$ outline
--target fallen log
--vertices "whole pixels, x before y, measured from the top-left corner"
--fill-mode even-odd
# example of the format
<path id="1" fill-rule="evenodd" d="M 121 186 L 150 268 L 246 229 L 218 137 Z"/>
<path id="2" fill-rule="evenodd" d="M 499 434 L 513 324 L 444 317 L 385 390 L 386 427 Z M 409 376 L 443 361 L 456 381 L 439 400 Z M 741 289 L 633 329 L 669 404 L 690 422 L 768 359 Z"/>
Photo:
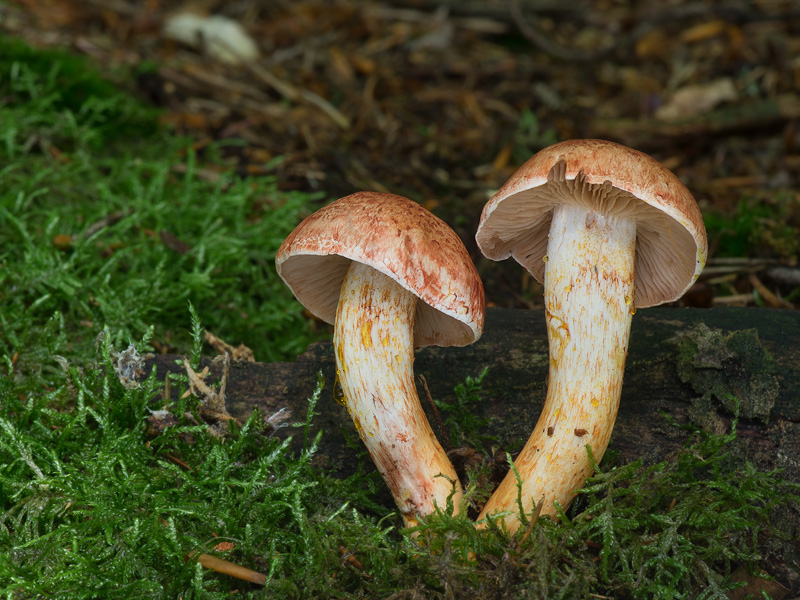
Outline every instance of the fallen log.
<path id="1" fill-rule="evenodd" d="M 736 460 L 748 460 L 764 470 L 781 469 L 782 478 L 800 483 L 800 311 L 723 307 L 707 309 L 651 308 L 634 316 L 619 413 L 608 450 L 618 453 L 623 463 L 642 458 L 647 465 L 663 460 L 686 442 L 687 432 L 671 424 L 668 418 L 721 434 L 729 430 L 736 411 L 739 415 L 736 440 L 730 450 Z M 496 447 L 518 451 L 531 432 L 544 403 L 549 359 L 544 312 L 489 308 L 484 335 L 478 343 L 462 348 L 428 348 L 418 351 L 414 371 L 425 376 L 432 397 L 451 403 L 457 384 L 489 367 L 481 388 L 485 402 L 476 409 L 478 417 L 491 418 L 485 433 L 496 437 Z M 289 407 L 293 421 L 303 421 L 320 372 L 327 382 L 312 422 L 312 432 L 324 431 L 317 460 L 342 475 L 354 472 L 359 464 L 359 454 L 347 441 L 358 440 L 349 415 L 334 399 L 334 358 L 331 343 L 315 343 L 293 363 L 232 363 L 226 390 L 227 409 L 232 416 L 245 419 L 257 406 L 266 417 Z M 780 516 L 780 530 L 789 538 L 768 552 L 784 563 L 783 573 L 798 573 L 800 565 L 800 511 L 790 509 Z M 152 360 L 159 376 L 184 370 L 175 355 L 161 355 Z M 424 388 L 420 385 L 419 393 L 427 412 Z M 211 373 L 218 378 L 221 370 L 212 366 Z M 799 574 L 791 587 L 800 587 Z M 428 414 L 436 431 L 435 417 Z"/>
<path id="2" fill-rule="evenodd" d="M 786 478 L 800 482 L 800 312 L 724 307 L 710 309 L 655 308 L 643 311 L 634 317 L 620 410 L 611 444 L 627 461 L 642 457 L 649 462 L 660 460 L 681 445 L 686 435 L 669 424 L 664 413 L 682 423 L 692 423 L 718 433 L 729 428 L 735 404 L 726 395 L 739 396 L 741 418 L 738 429 L 743 455 L 764 469 L 782 468 Z M 548 364 L 548 348 L 544 318 L 541 312 L 489 308 L 484 336 L 478 343 L 462 348 L 426 348 L 417 352 L 415 373 L 424 375 L 433 397 L 451 402 L 455 385 L 489 367 L 482 389 L 486 401 L 478 410 L 479 417 L 492 417 L 486 433 L 497 437 L 499 446 L 510 447 L 527 439 L 544 402 Z M 328 464 L 346 475 L 356 465 L 352 450 L 348 449 L 341 431 L 354 432 L 346 410 L 333 399 L 334 357 L 330 343 L 315 343 L 293 363 L 232 363 L 227 388 L 227 408 L 231 415 L 244 419 L 258 406 L 266 416 L 288 406 L 295 421 L 303 420 L 320 371 L 327 383 L 313 423 L 314 430 L 324 429 L 322 452 Z M 152 361 L 160 374 L 183 371 L 175 355 L 158 355 Z M 220 377 L 212 366 L 212 376 Z M 426 394 L 420 385 L 420 398 Z"/>

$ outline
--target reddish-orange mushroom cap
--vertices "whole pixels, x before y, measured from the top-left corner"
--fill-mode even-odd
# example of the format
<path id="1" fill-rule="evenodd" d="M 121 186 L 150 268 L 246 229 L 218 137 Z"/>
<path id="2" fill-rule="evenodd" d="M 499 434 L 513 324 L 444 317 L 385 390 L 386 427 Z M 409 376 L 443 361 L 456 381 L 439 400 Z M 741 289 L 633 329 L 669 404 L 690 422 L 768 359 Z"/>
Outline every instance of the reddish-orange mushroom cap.
<path id="1" fill-rule="evenodd" d="M 386 275 L 423 301 L 418 303 L 414 329 L 414 343 L 417 348 L 429 345 L 454 346 L 468 345 L 479 339 L 483 329 L 485 308 L 483 285 L 462 242 L 448 225 L 415 202 L 397 195 L 373 192 L 359 192 L 336 201 L 309 216 L 287 237 L 276 255 L 277 272 L 301 303 L 313 314 L 327 323 L 334 324 L 341 286 L 352 260 L 363 263 Z"/>
<path id="2" fill-rule="evenodd" d="M 502 260 L 512 256 L 538 280 L 543 281 L 545 266 L 543 260 L 546 253 L 552 208 L 560 202 L 597 202 L 598 213 L 634 219 L 637 228 L 634 302 L 637 307 L 652 306 L 677 299 L 692 285 L 704 267 L 707 255 L 707 239 L 701 213 L 692 195 L 674 174 L 650 156 L 618 144 L 603 140 L 570 140 L 546 148 L 529 159 L 493 197 L 484 208 L 476 239 L 481 250 L 489 259 Z"/>

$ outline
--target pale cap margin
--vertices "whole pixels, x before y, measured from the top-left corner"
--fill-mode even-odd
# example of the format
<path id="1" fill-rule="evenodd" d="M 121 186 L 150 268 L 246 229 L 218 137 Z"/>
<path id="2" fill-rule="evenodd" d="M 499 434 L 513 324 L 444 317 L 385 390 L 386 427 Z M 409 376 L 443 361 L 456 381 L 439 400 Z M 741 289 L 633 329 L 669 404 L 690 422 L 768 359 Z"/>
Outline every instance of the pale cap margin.
<path id="1" fill-rule="evenodd" d="M 464 346 L 477 341 L 483 332 L 485 305 L 483 285 L 462 241 L 446 223 L 413 201 L 397 195 L 374 192 L 359 192 L 333 202 L 309 216 L 286 238 L 276 255 L 277 272 L 296 297 L 313 315 L 330 324 L 334 322 L 341 286 L 351 261 L 363 263 L 386 275 L 422 300 L 417 306 L 415 329 L 415 347 L 434 346 Z"/>
<path id="2" fill-rule="evenodd" d="M 525 162 L 484 207 L 476 239 L 483 254 L 494 261 L 514 256 L 540 283 L 544 277 L 544 259 L 552 210 L 555 205 L 577 190 L 586 198 L 616 196 L 616 207 L 632 206 L 632 216 L 637 222 L 637 235 L 634 302 L 637 307 L 653 306 L 677 299 L 694 283 L 705 265 L 708 250 L 706 233 L 699 207 L 689 191 L 672 172 L 648 155 L 608 140 L 568 140 L 544 149 Z M 641 202 L 627 202 L 628 195 Z"/>

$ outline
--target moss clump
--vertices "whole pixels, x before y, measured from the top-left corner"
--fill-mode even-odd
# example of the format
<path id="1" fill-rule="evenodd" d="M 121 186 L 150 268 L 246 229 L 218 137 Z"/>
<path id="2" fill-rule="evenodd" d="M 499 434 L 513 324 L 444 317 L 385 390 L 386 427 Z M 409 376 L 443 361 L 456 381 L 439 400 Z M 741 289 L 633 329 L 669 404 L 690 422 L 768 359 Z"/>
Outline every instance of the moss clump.
<path id="1" fill-rule="evenodd" d="M 650 466 L 639 461 L 590 477 L 571 511 L 555 520 L 524 515 L 521 522 L 531 525 L 510 537 L 493 523 L 480 532 L 466 516 L 431 515 L 411 535 L 399 529 L 399 516 L 376 502 L 381 483 L 374 474 L 337 479 L 313 465 L 319 439 L 309 434 L 321 386 L 310 400 L 307 418 L 293 425 L 304 442 L 297 453 L 257 410 L 242 426 L 231 422 L 225 430 L 203 424 L 197 398 L 180 393 L 188 387 L 186 375 L 170 375 L 170 386 L 179 393 L 168 399 L 154 373 L 122 370 L 108 330 L 99 342 L 96 362 L 81 370 L 60 356 L 68 342 L 58 316 L 51 321 L 47 346 L 53 354 L 36 379 L 20 375 L 7 355 L 0 390 L 0 594 L 21 599 L 41 597 L 92 598 L 231 597 L 340 598 L 576 598 L 592 594 L 622 598 L 669 599 L 679 597 L 723 598 L 734 585 L 725 578 L 739 563 L 759 567 L 759 537 L 769 530 L 773 507 L 798 502 L 800 487 L 727 456 L 737 428 L 716 436 L 690 427 L 687 447 L 666 461 Z M 196 552 L 214 554 L 265 574 L 265 587 L 252 586 L 202 568 L 185 557 Z M 192 364 L 196 364 L 203 329 L 194 313 Z M 152 428 L 154 411 L 171 415 L 168 426 Z M 474 378 L 464 384 L 470 395 L 481 393 Z M 465 501 L 484 492 L 472 486 Z M 136 345 L 146 348 L 150 333 Z"/>
<path id="2" fill-rule="evenodd" d="M 730 415 L 738 410 L 740 415 L 749 419 L 756 418 L 766 422 L 775 404 L 779 390 L 777 377 L 778 367 L 775 361 L 760 341 L 756 329 L 740 330 L 728 333 L 708 328 L 705 324 L 701 324 L 677 337 L 678 348 L 677 368 L 680 379 L 691 386 L 701 396 L 695 403 L 696 417 L 714 410 L 715 403 Z"/>
<path id="3" fill-rule="evenodd" d="M 274 256 L 280 244 L 319 196 L 280 191 L 274 177 L 243 179 L 208 157 L 199 157 L 186 148 L 191 144 L 158 127 L 156 112 L 97 75 L 84 61 L 62 53 L 33 50 L 16 41 L 0 37 L 0 326 L 0 353 L 17 354 L 17 371 L 36 370 L 44 359 L 42 326 L 57 311 L 62 314 L 73 344 L 67 358 L 90 355 L 93 341 L 106 323 L 113 323 L 117 347 L 142 336 L 151 324 L 155 326 L 153 341 L 161 351 L 185 352 L 188 340 L 179 324 L 190 300 L 221 338 L 250 346 L 260 360 L 286 360 L 295 356 L 325 331 L 312 332 L 308 319 L 274 270 Z"/>

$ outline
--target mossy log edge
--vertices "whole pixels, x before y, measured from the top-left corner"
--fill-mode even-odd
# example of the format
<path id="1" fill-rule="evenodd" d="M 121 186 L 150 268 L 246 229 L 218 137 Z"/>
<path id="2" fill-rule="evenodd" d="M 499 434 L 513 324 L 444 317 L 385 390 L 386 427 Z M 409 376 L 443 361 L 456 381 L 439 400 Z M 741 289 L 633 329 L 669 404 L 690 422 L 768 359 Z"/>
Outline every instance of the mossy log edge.
<path id="1" fill-rule="evenodd" d="M 724 307 L 709 309 L 654 308 L 641 311 L 634 317 L 619 413 L 609 448 L 625 462 L 642 458 L 647 465 L 663 460 L 686 442 L 686 432 L 669 423 L 669 418 L 721 433 L 730 428 L 735 397 L 739 396 L 738 437 L 731 448 L 734 459 L 748 460 L 764 470 L 780 469 L 782 478 L 800 483 L 800 311 Z M 490 370 L 483 383 L 485 403 L 478 408 L 480 416 L 492 418 L 486 433 L 497 437 L 497 446 L 517 451 L 529 436 L 544 403 L 549 357 L 544 311 L 533 310 L 488 309 L 484 336 L 476 344 L 461 348 L 427 348 L 417 351 L 415 373 L 425 375 L 433 397 L 446 401 L 453 399 L 453 388 L 468 376 L 477 376 L 486 366 Z M 287 406 L 292 412 L 292 421 L 303 421 L 320 371 L 327 382 L 313 422 L 313 432 L 324 430 L 318 457 L 319 464 L 345 475 L 358 468 L 360 453 L 347 443 L 357 438 L 346 409 L 333 400 L 334 358 L 331 343 L 315 343 L 293 363 L 238 363 L 231 366 L 226 393 L 227 410 L 235 417 L 245 418 L 258 406 L 266 417 Z M 779 515 L 779 528 L 787 540 L 773 550 L 790 587 L 800 589 L 800 510 L 789 510 Z M 175 355 L 159 355 L 150 362 L 159 377 L 182 370 Z M 281 435 L 296 433 L 296 429 L 284 428 Z M 220 377 L 220 368 L 212 368 L 212 376 Z"/>

